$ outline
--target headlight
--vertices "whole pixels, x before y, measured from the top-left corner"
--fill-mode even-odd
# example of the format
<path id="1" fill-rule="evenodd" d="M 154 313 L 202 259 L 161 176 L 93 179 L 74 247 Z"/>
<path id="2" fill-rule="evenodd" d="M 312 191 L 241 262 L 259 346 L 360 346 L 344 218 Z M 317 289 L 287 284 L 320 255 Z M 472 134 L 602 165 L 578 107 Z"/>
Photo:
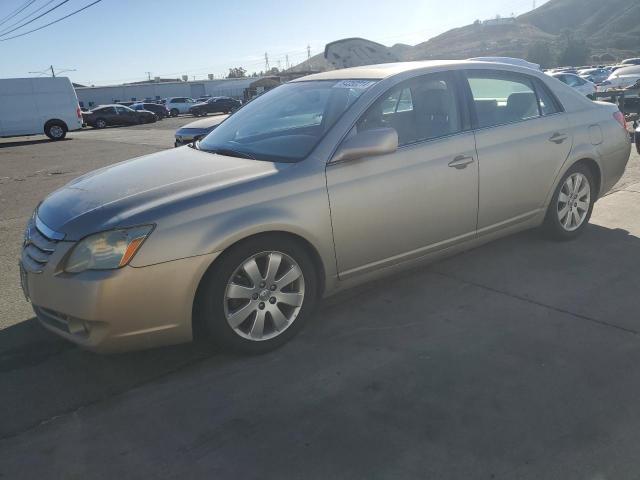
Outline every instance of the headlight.
<path id="1" fill-rule="evenodd" d="M 106 231 L 91 235 L 80 241 L 73 249 L 66 262 L 65 272 L 78 273 L 87 270 L 106 270 L 120 268 L 127 265 L 136 253 L 153 229 L 152 224 L 130 228 Z"/>

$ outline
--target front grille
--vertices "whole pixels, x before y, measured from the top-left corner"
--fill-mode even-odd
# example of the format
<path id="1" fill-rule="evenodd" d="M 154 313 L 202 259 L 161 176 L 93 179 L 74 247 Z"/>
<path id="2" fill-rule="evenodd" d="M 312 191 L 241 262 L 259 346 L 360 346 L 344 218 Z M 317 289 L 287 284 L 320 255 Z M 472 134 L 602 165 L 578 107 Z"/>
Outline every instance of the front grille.
<path id="1" fill-rule="evenodd" d="M 31 219 L 28 224 L 25 231 L 23 249 L 21 257 L 23 267 L 30 273 L 41 273 L 48 262 L 51 255 L 55 250 L 58 241 L 47 237 L 42 231 L 37 228 L 35 220 Z"/>

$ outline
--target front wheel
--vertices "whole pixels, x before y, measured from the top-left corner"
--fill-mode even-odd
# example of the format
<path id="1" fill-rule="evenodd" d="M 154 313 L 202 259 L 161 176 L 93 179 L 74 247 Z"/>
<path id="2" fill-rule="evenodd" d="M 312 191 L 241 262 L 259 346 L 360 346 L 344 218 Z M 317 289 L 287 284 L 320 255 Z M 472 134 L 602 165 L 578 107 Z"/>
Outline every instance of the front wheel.
<path id="1" fill-rule="evenodd" d="M 270 235 L 265 235 L 244 241 L 223 254 L 204 278 L 199 297 L 199 320 L 211 335 L 214 341 L 227 348 L 247 353 L 264 353 L 283 345 L 299 331 L 313 311 L 317 298 L 317 284 L 316 269 L 310 255 L 302 245 L 285 237 Z"/>
<path id="2" fill-rule="evenodd" d="M 553 196 L 546 215 L 545 222 L 546 229 L 553 238 L 560 240 L 569 240 L 578 236 L 586 227 L 590 218 L 595 200 L 595 186 L 592 173 L 588 167 L 582 164 L 577 164 L 570 168 L 562 178 Z"/>
<path id="3" fill-rule="evenodd" d="M 173 117 L 177 117 L 179 113 L 179 110 L 176 108 L 172 108 L 170 111 L 170 115 Z"/>
<path id="4" fill-rule="evenodd" d="M 105 119 L 100 118 L 95 121 L 95 128 L 100 129 L 102 129 L 107 127 L 107 123 Z"/>

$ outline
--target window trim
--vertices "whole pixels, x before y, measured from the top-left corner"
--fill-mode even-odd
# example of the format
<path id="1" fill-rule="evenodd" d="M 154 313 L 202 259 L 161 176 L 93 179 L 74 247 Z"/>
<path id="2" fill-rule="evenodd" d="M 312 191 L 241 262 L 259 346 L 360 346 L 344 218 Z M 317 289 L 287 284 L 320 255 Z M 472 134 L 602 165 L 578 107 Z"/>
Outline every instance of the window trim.
<path id="1" fill-rule="evenodd" d="M 533 83 L 538 99 L 538 103 L 540 112 L 542 117 L 549 117 L 555 115 L 562 114 L 566 112 L 566 110 L 563 105 L 552 91 L 541 78 L 531 77 L 535 79 Z M 555 106 L 557 111 L 553 113 L 549 114 L 545 114 L 542 112 L 542 108 L 540 104 L 540 90 L 544 91 L 549 98 L 551 99 Z"/>
<path id="2" fill-rule="evenodd" d="M 468 106 L 463 93 L 456 70 L 445 70 L 445 71 L 425 73 L 408 78 L 397 83 L 389 88 L 379 95 L 369 104 L 365 110 L 355 121 L 347 131 L 347 133 L 338 144 L 332 156 L 333 157 L 350 132 L 357 124 L 379 100 L 393 90 L 399 87 L 401 88 L 397 103 L 399 103 L 402 91 L 406 88 L 402 85 L 427 77 L 435 77 L 440 76 L 449 81 L 456 99 L 456 107 L 458 111 L 459 121 L 459 130 L 454 132 L 415 141 L 400 145 L 398 145 L 398 151 L 407 147 L 412 147 L 429 142 L 436 141 L 466 133 L 471 130 L 469 118 Z M 332 163 L 331 159 L 328 163 Z"/>
<path id="3" fill-rule="evenodd" d="M 563 113 L 565 113 L 564 107 L 550 89 L 546 86 L 542 80 L 537 77 L 518 72 L 514 72 L 506 70 L 474 69 L 467 69 L 462 71 L 468 88 L 469 97 L 468 100 L 468 107 L 471 111 L 472 127 L 473 131 L 480 131 L 492 128 L 519 124 L 544 118 Z M 469 80 L 469 73 L 476 73 L 480 72 L 488 76 L 488 78 L 495 77 L 500 80 L 509 80 L 509 77 L 521 83 L 523 79 L 529 83 L 536 97 L 538 110 L 538 116 L 524 119 L 507 122 L 486 126 L 479 126 L 478 118 L 474 100 Z M 538 81 L 547 89 L 547 92 L 561 110 L 553 114 L 543 115 L 540 103 L 540 97 L 538 91 Z"/>

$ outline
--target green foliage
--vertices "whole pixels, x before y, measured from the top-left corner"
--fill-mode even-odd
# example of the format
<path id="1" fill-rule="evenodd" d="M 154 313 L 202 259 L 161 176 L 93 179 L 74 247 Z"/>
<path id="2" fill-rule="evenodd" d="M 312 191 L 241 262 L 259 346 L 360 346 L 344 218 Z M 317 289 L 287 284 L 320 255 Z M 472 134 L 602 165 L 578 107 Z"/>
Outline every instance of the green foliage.
<path id="1" fill-rule="evenodd" d="M 563 34 L 564 40 L 564 44 L 559 54 L 558 61 L 560 65 L 565 65 L 578 66 L 583 65 L 589 61 L 591 50 L 584 39 L 574 37 L 570 32 L 566 32 Z"/>
<path id="2" fill-rule="evenodd" d="M 551 46 L 549 42 L 539 41 L 530 45 L 526 55 L 526 59 L 531 62 L 541 65 L 542 68 L 547 68 L 551 67 L 554 63 L 554 56 L 552 52 Z"/>
<path id="3" fill-rule="evenodd" d="M 227 78 L 244 78 L 246 75 L 246 71 L 244 68 L 240 67 L 236 67 L 234 68 L 230 68 L 229 71 Z"/>

